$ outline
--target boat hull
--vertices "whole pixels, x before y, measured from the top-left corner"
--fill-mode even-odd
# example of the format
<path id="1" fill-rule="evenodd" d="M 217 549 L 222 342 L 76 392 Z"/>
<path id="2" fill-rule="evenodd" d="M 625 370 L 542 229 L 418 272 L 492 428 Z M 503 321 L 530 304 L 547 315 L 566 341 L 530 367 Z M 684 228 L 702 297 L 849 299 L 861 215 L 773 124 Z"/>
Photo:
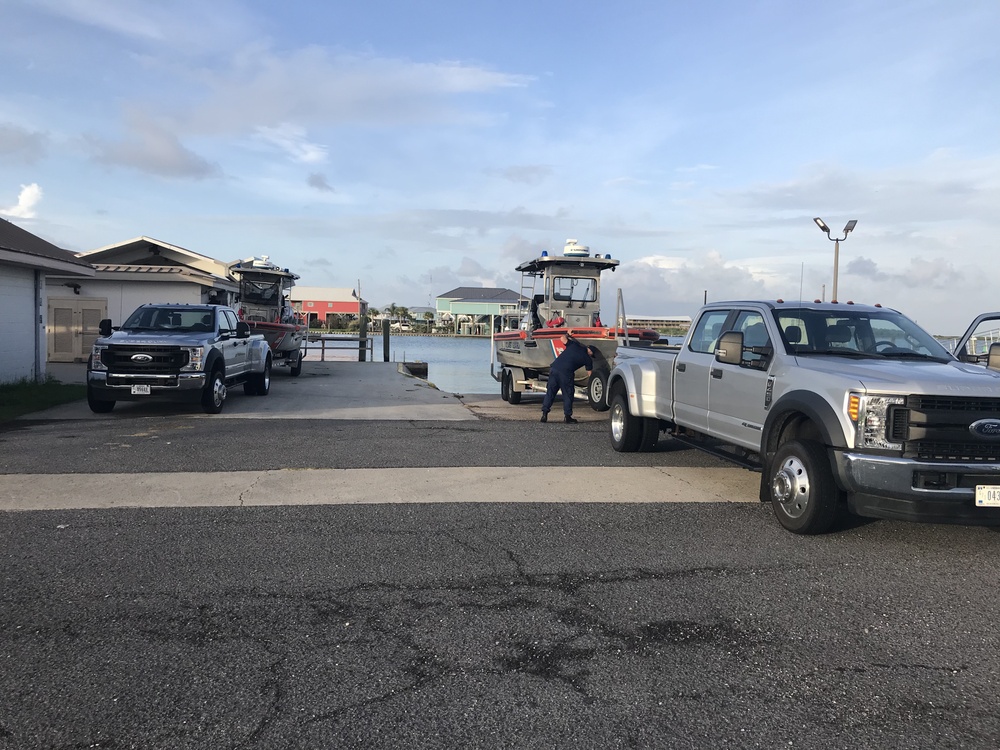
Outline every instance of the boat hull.
<path id="1" fill-rule="evenodd" d="M 256 321 L 247 321 L 253 333 L 263 334 L 271 349 L 275 359 L 284 359 L 289 357 L 293 352 L 298 353 L 302 347 L 308 331 L 306 326 L 297 324 L 275 323 Z"/>
<path id="2" fill-rule="evenodd" d="M 561 336 L 567 334 L 581 343 L 595 350 L 594 368 L 610 371 L 620 337 L 627 337 L 630 346 L 649 346 L 659 339 L 658 332 L 647 329 L 630 328 L 625 330 L 607 327 L 578 328 L 548 327 L 529 332 L 522 330 L 506 331 L 494 334 L 493 340 L 496 353 L 496 361 L 506 367 L 523 369 L 529 377 L 546 376 L 553 361 L 563 350 Z M 578 371 L 578 380 L 585 382 L 587 378 Z"/>

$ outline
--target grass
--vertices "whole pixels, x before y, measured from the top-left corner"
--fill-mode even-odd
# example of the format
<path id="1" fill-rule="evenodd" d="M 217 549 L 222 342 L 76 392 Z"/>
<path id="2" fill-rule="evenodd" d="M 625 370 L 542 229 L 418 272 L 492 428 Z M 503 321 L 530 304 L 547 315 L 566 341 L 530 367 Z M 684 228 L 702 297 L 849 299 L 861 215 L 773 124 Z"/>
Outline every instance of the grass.
<path id="1" fill-rule="evenodd" d="M 37 383 L 26 379 L 11 383 L 0 383 L 0 423 L 7 422 L 21 416 L 39 411 L 55 406 L 79 400 L 86 396 L 86 386 L 81 384 L 64 384 L 50 377 L 45 382 Z"/>

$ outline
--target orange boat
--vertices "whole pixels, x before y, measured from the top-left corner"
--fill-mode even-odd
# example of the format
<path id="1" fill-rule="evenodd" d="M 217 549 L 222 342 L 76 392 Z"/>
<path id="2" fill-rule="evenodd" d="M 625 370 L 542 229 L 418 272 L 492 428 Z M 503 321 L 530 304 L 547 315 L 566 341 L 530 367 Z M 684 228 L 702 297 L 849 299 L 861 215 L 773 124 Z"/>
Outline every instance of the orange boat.
<path id="1" fill-rule="evenodd" d="M 582 369 L 577 372 L 577 387 L 584 390 L 591 407 L 599 411 L 606 410 L 605 387 L 619 341 L 631 346 L 647 346 L 659 340 L 659 333 L 651 329 L 608 327 L 600 319 L 600 278 L 603 271 L 614 271 L 620 262 L 609 255 L 591 254 L 589 248 L 569 238 L 561 256 L 550 256 L 546 251 L 539 257 L 521 264 L 515 269 L 522 273 L 519 311 L 501 317 L 501 330 L 492 334 L 491 376 L 500 383 L 502 399 L 513 404 L 520 403 L 522 392 L 544 390 L 550 365 L 563 348 L 560 338 L 565 333 L 596 350 L 592 374 Z"/>

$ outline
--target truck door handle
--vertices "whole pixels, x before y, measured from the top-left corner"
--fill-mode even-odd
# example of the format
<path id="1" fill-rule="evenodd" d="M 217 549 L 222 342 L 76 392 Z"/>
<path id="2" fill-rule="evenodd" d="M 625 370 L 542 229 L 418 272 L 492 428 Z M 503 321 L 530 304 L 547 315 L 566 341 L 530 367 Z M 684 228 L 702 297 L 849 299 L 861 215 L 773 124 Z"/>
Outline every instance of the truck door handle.
<path id="1" fill-rule="evenodd" d="M 686 363 L 678 363 L 676 367 L 677 371 L 680 372 L 685 372 L 686 370 Z"/>
<path id="2" fill-rule="evenodd" d="M 721 379 L 723 376 L 723 370 L 716 368 L 711 369 L 711 377 L 717 379 Z"/>

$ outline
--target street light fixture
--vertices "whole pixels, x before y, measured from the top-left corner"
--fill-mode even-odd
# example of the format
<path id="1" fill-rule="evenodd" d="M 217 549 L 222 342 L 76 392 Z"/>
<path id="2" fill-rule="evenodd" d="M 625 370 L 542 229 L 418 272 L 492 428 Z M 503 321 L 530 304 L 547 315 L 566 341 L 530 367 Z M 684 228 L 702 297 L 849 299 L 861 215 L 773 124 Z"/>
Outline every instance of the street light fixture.
<path id="1" fill-rule="evenodd" d="M 846 240 L 850 232 L 855 228 L 857 221 L 853 219 L 848 222 L 843 230 L 844 236 L 841 238 L 830 237 L 830 228 L 825 224 L 821 218 L 817 217 L 813 220 L 819 228 L 827 235 L 827 238 L 835 242 L 834 270 L 833 275 L 833 281 L 831 301 L 837 301 L 838 287 L 839 261 L 839 243 Z"/>

